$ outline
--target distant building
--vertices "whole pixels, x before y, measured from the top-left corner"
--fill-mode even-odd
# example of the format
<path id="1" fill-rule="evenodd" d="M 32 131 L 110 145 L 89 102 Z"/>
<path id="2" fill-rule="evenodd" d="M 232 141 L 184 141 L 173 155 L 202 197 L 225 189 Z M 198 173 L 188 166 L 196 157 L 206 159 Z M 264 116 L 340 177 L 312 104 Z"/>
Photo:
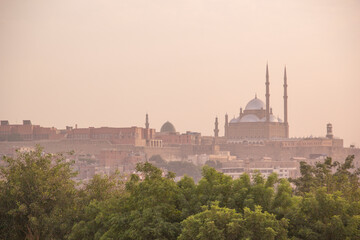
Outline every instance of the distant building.
<path id="1" fill-rule="evenodd" d="M 156 134 L 156 139 L 162 140 L 162 144 L 165 146 L 186 145 L 199 145 L 201 142 L 201 135 L 200 133 L 192 132 L 189 131 L 181 135 L 178 131 L 177 133 L 176 130 L 174 126 L 171 122 L 167 121 L 162 126 L 159 133 L 158 131 Z"/>
<path id="2" fill-rule="evenodd" d="M 123 151 L 115 149 L 103 149 L 100 153 L 98 159 L 99 157 L 99 166 L 106 167 L 108 167 L 112 169 L 117 169 L 121 172 L 127 172 L 131 171 L 135 169 L 136 163 L 141 162 L 145 162 L 146 158 L 145 154 L 141 152 Z"/>
<path id="3" fill-rule="evenodd" d="M 228 175 L 235 179 L 239 178 L 243 173 L 248 173 L 251 177 L 255 174 L 260 173 L 263 177 L 267 178 L 270 174 L 275 173 L 277 174 L 279 178 L 290 178 L 288 177 L 294 178 L 299 175 L 299 162 L 294 160 L 290 161 L 274 161 L 270 158 L 266 158 L 264 159 L 255 161 L 245 160 L 240 160 L 229 162 L 223 163 L 221 170 L 225 175 Z"/>
<path id="4" fill-rule="evenodd" d="M 45 140 L 53 140 L 60 139 L 64 137 L 55 127 L 50 128 L 42 127 L 38 125 L 33 125 L 30 120 L 23 120 L 23 124 L 9 124 L 9 121 L 5 120 L 2 120 L 0 126 L 0 141 L 22 141 Z"/>
<path id="5" fill-rule="evenodd" d="M 326 128 L 326 135 L 318 137 L 289 138 L 289 129 L 287 99 L 287 78 L 286 67 L 284 71 L 283 97 L 284 101 L 284 115 L 282 120 L 274 114 L 270 104 L 269 73 L 268 66 L 266 66 L 266 99 L 265 103 L 255 95 L 254 99 L 250 100 L 244 109 L 240 108 L 240 114 L 229 121 L 227 113 L 225 117 L 225 131 L 224 136 L 219 136 L 219 120 L 215 117 L 214 136 L 201 136 L 201 133 L 188 131 L 184 133 L 177 132 L 175 127 L 169 120 L 163 124 L 159 132 L 150 127 L 148 114 L 146 114 L 144 127 L 124 127 L 76 128 L 69 126 L 65 129 L 47 128 L 32 124 L 30 120 L 24 120 L 22 124 L 11 124 L 6 120 L 0 122 L 0 156 L 12 156 L 16 149 L 23 149 L 32 148 L 37 144 L 41 144 L 47 152 L 65 152 L 74 150 L 77 154 L 82 153 L 96 156 L 96 163 L 80 161 L 78 166 L 85 171 L 79 171 L 81 178 L 87 178 L 97 173 L 111 173 L 116 170 L 127 171 L 135 166 L 135 162 L 147 160 L 154 155 L 160 155 L 169 160 L 183 160 L 187 159 L 197 165 L 202 165 L 208 160 L 226 164 L 222 165 L 215 165 L 219 168 L 223 167 L 223 172 L 235 178 L 246 172 L 252 175 L 256 169 L 266 177 L 273 172 L 278 173 L 280 177 L 292 177 L 294 173 L 294 168 L 298 168 L 300 161 L 304 160 L 310 164 L 314 164 L 328 156 L 332 157 L 334 161 L 342 161 L 349 155 L 356 155 L 354 166 L 360 166 L 360 149 L 353 145 L 349 148 L 343 147 L 343 140 L 334 136 L 332 123 L 327 123 Z M 231 165 L 239 161 L 235 159 L 246 159 L 240 164 Z"/>
<path id="6" fill-rule="evenodd" d="M 137 146 L 146 146 L 150 145 L 150 141 L 155 138 L 155 129 L 149 128 L 148 114 L 146 114 L 145 128 L 137 127 L 116 128 L 112 127 L 104 127 L 96 128 L 92 127 L 86 128 L 75 128 L 67 127 L 67 138 L 75 140 L 107 140 L 113 144 L 117 144 Z"/>
<path id="7" fill-rule="evenodd" d="M 225 115 L 225 137 L 230 140 L 235 139 L 264 139 L 285 138 L 289 138 L 289 127 L 287 115 L 287 82 L 286 67 L 284 73 L 284 121 L 274 115 L 270 106 L 270 97 L 269 84 L 270 86 L 269 77 L 268 66 L 266 66 L 266 104 L 255 95 L 255 98 L 248 102 L 244 110 L 241 107 L 239 116 L 228 121 L 228 114 Z M 218 133 L 217 126 L 217 118 L 215 124 L 215 137 Z"/>
<path id="8" fill-rule="evenodd" d="M 67 139 L 80 140 L 106 140 L 114 144 L 120 144 L 138 146 L 146 146 L 148 138 L 152 138 L 155 134 L 155 129 L 149 129 L 138 127 L 121 128 L 103 127 L 98 128 L 91 127 L 87 128 L 80 128 L 70 129 L 67 134 Z"/>

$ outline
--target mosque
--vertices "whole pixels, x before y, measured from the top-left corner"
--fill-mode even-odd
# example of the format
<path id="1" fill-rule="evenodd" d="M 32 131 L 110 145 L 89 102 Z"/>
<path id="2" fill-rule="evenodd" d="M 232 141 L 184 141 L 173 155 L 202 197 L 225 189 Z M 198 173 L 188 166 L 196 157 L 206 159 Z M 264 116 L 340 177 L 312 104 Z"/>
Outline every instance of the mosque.
<path id="1" fill-rule="evenodd" d="M 270 106 L 269 76 L 268 65 L 266 65 L 266 93 L 265 95 L 266 99 L 265 103 L 255 95 L 255 98 L 248 102 L 244 110 L 240 107 L 240 113 L 238 117 L 234 118 L 229 121 L 227 113 L 225 116 L 225 137 L 229 140 L 274 139 L 284 139 L 289 138 L 289 130 L 287 104 L 287 83 L 286 66 L 284 70 L 284 93 L 283 97 L 284 101 L 284 119 L 282 120 L 274 115 Z M 216 117 L 215 124 L 214 135 L 218 138 L 218 120 Z"/>

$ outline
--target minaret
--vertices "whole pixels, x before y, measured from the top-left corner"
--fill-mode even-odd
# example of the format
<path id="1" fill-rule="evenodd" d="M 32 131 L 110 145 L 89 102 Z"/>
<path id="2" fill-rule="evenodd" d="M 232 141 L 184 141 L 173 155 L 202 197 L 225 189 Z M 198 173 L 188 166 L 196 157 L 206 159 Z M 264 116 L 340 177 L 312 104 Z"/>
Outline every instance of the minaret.
<path id="1" fill-rule="evenodd" d="M 146 114 L 146 121 L 145 125 L 146 129 L 149 129 L 149 123 L 148 114 Z"/>
<path id="2" fill-rule="evenodd" d="M 333 124 L 329 123 L 327 125 L 327 133 L 326 137 L 330 139 L 332 139 L 333 138 L 332 125 Z"/>
<path id="3" fill-rule="evenodd" d="M 214 136 L 217 137 L 218 137 L 219 130 L 218 127 L 218 119 L 216 116 L 215 123 Z"/>
<path id="4" fill-rule="evenodd" d="M 289 138 L 289 134 L 288 117 L 288 111 L 287 102 L 288 98 L 287 91 L 287 78 L 286 67 L 285 65 L 284 72 L 284 97 L 283 95 L 284 101 L 284 115 L 285 133 L 285 137 L 288 138 Z"/>
<path id="5" fill-rule="evenodd" d="M 228 115 L 226 112 L 225 119 L 225 129 L 224 136 L 227 137 L 228 135 L 228 125 L 229 127 L 228 119 Z"/>
<path id="6" fill-rule="evenodd" d="M 270 82 L 269 84 L 269 79 L 268 64 L 266 66 L 266 84 L 265 82 L 266 88 L 266 96 L 265 94 L 266 98 L 266 122 L 269 122 L 270 118 L 270 97 L 269 88 Z"/>
<path id="7" fill-rule="evenodd" d="M 146 136 L 144 136 L 148 146 L 150 137 L 149 122 L 148 115 L 146 112 L 146 117 L 145 128 L 144 133 L 145 133 L 144 135 Z"/>

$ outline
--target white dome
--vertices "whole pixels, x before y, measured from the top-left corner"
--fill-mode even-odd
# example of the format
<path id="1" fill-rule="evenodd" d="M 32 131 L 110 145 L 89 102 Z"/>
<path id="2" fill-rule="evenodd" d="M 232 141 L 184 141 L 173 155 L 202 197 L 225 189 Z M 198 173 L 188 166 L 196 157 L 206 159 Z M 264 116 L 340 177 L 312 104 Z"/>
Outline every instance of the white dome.
<path id="1" fill-rule="evenodd" d="M 236 123 L 240 121 L 239 118 L 234 118 L 229 122 L 232 123 Z"/>
<path id="2" fill-rule="evenodd" d="M 265 109 L 266 107 L 264 102 L 256 97 L 255 98 L 248 102 L 248 103 L 245 108 L 245 110 L 258 110 Z"/>
<path id="3" fill-rule="evenodd" d="M 278 122 L 278 118 L 273 115 L 270 115 L 270 122 Z"/>
<path id="4" fill-rule="evenodd" d="M 260 120 L 256 115 L 252 114 L 248 114 L 244 116 L 240 119 L 240 122 L 259 122 Z"/>
<path id="5" fill-rule="evenodd" d="M 280 119 L 282 123 L 282 120 L 281 119 L 274 116 L 275 115 L 270 115 L 270 120 L 269 118 L 270 122 L 281 122 L 279 121 Z M 266 117 L 265 117 L 260 120 L 262 122 L 266 122 Z"/>

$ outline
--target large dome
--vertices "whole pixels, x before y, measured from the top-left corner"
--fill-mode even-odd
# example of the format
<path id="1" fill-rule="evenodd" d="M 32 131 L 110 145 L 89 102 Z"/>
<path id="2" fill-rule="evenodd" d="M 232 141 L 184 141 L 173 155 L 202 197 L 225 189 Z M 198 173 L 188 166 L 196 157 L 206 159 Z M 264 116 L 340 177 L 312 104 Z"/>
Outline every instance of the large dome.
<path id="1" fill-rule="evenodd" d="M 255 98 L 248 102 L 248 103 L 245 108 L 245 110 L 258 110 L 265 109 L 266 107 L 264 102 L 256 97 Z"/>
<path id="2" fill-rule="evenodd" d="M 259 122 L 260 120 L 256 115 L 252 114 L 248 114 L 244 116 L 240 119 L 240 122 Z"/>
<path id="3" fill-rule="evenodd" d="M 270 117 L 269 121 L 272 122 L 282 122 L 282 120 L 281 119 L 274 116 L 275 115 L 270 115 Z M 259 121 L 263 122 L 266 122 L 266 117 L 264 117 Z"/>
<path id="4" fill-rule="evenodd" d="M 235 117 L 229 122 L 232 123 L 236 123 L 240 121 L 240 119 L 239 118 L 235 118 Z"/>
<path id="5" fill-rule="evenodd" d="M 167 132 L 174 133 L 176 132 L 174 125 L 168 121 L 164 123 L 161 128 L 160 132 L 165 133 Z"/>

